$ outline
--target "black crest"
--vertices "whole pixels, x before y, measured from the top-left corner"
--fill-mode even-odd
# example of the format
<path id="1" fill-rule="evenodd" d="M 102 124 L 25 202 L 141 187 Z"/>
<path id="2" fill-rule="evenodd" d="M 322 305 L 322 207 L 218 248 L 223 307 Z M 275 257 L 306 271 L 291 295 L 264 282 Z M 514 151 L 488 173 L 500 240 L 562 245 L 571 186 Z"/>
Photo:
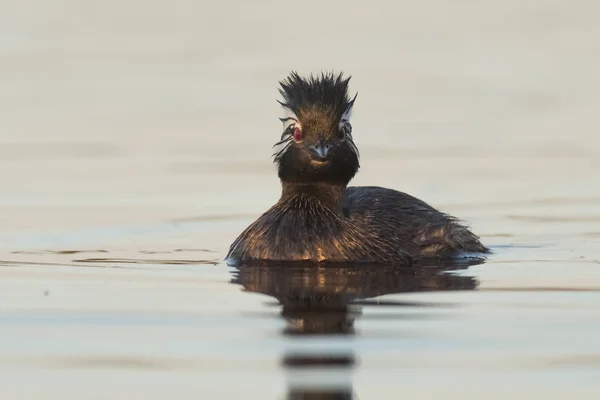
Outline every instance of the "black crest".
<path id="1" fill-rule="evenodd" d="M 357 95 L 352 99 L 348 96 L 348 85 L 351 77 L 344 78 L 343 73 L 335 74 L 333 72 L 327 73 L 322 72 L 320 76 L 315 76 L 311 75 L 307 78 L 302 78 L 293 70 L 288 77 L 279 83 L 281 87 L 279 91 L 285 101 L 278 101 L 283 107 L 287 108 L 297 115 L 303 109 L 314 105 L 329 110 L 335 117 L 341 117 L 353 104 Z"/>

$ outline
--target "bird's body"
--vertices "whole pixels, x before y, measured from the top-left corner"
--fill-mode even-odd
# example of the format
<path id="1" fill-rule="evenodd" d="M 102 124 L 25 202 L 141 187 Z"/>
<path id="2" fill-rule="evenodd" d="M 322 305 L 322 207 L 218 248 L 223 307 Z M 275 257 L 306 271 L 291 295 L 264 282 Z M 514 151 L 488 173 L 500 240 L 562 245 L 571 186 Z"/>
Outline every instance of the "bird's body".
<path id="1" fill-rule="evenodd" d="M 276 261 L 305 260 L 323 262 L 410 263 L 423 259 L 444 259 L 489 253 L 477 237 L 455 219 L 437 210 L 425 203 L 405 193 L 378 187 L 348 187 L 345 191 L 343 201 L 337 206 L 323 202 L 319 198 L 306 194 L 299 194 L 279 201 L 245 230 L 232 245 L 229 256 L 241 260 L 271 260 Z"/>
<path id="2" fill-rule="evenodd" d="M 409 195 L 395 190 L 378 187 L 347 187 L 348 183 L 358 170 L 358 151 L 352 139 L 349 117 L 354 101 L 347 97 L 347 80 L 328 74 L 306 80 L 293 73 L 282 85 L 281 92 L 287 102 L 281 104 L 291 112 L 291 116 L 281 120 L 287 125 L 279 145 L 284 146 L 276 155 L 282 187 L 282 195 L 278 202 L 241 233 L 231 246 L 227 258 L 234 261 L 310 261 L 314 262 L 410 264 L 429 259 L 446 259 L 474 255 L 480 256 L 489 252 L 476 235 L 454 218 Z"/>

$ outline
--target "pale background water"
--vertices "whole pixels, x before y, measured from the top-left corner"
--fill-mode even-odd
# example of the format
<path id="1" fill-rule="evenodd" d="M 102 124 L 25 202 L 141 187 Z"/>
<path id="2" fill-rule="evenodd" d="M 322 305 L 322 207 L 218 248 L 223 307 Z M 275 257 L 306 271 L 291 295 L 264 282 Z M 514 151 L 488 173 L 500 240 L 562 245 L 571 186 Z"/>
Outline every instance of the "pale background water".
<path id="1" fill-rule="evenodd" d="M 593 1 L 426 1 L 398 3 L 391 1 L 216 2 L 184 1 L 0 1 L 0 399 L 99 399 L 284 398 L 294 386 L 351 388 L 359 399 L 434 398 L 600 398 L 600 3 Z M 247 292 L 230 282 L 233 270 L 220 262 L 237 233 L 277 200 L 280 186 L 269 155 L 280 134 L 277 82 L 293 69 L 306 73 L 335 69 L 352 74 L 351 89 L 359 92 L 354 114 L 354 136 L 361 153 L 362 168 L 353 183 L 384 186 L 403 190 L 465 220 L 496 251 L 489 261 L 458 274 L 479 280 L 478 290 L 400 294 L 373 285 L 371 295 L 383 294 L 361 307 L 351 335 L 290 336 L 282 334 L 286 324 L 273 297 Z M 286 354 L 350 354 L 355 363 L 337 368 L 282 368 Z M 321 277 L 322 287 L 364 290 L 357 282 L 340 284 Z"/>

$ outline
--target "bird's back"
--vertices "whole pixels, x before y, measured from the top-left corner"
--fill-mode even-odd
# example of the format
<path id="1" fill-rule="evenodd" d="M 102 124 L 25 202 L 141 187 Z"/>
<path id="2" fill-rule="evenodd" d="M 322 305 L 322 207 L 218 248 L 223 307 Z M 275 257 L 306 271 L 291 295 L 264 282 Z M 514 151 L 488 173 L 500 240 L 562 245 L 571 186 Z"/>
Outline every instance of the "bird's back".
<path id="1" fill-rule="evenodd" d="M 372 186 L 363 187 L 348 187 L 343 204 L 345 212 L 356 227 L 368 231 L 373 231 L 380 235 L 388 236 L 396 242 L 398 247 L 402 248 L 414 258 L 428 258 L 433 257 L 440 258 L 451 257 L 476 253 L 485 254 L 490 252 L 472 232 L 457 219 L 437 210 L 425 202 L 405 193 L 390 189 Z"/>

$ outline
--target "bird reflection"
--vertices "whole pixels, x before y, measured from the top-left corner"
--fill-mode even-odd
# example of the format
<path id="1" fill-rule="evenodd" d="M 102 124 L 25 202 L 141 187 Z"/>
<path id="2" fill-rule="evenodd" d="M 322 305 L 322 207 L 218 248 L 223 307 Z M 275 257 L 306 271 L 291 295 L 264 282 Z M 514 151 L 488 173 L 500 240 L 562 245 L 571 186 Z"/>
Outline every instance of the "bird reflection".
<path id="1" fill-rule="evenodd" d="M 468 268 L 469 264 L 396 269 L 374 265 L 322 267 L 295 265 L 237 265 L 231 283 L 241 285 L 246 291 L 265 294 L 274 297 L 282 308 L 281 315 L 287 323 L 282 335 L 297 337 L 332 335 L 355 336 L 354 321 L 361 316 L 362 307 L 366 305 L 389 305 L 402 307 L 425 306 L 424 303 L 370 301 L 366 299 L 388 294 L 429 291 L 472 290 L 479 284 L 473 277 L 456 274 L 457 270 Z M 288 384 L 287 400 L 345 400 L 354 398 L 351 376 L 356 360 L 352 350 L 344 354 L 320 352 L 285 354 L 282 363 L 289 373 L 292 383 Z M 346 378 L 325 385 L 322 378 L 323 371 L 334 371 Z M 312 377 L 320 376 L 319 384 L 312 382 L 310 372 L 317 370 Z"/>

